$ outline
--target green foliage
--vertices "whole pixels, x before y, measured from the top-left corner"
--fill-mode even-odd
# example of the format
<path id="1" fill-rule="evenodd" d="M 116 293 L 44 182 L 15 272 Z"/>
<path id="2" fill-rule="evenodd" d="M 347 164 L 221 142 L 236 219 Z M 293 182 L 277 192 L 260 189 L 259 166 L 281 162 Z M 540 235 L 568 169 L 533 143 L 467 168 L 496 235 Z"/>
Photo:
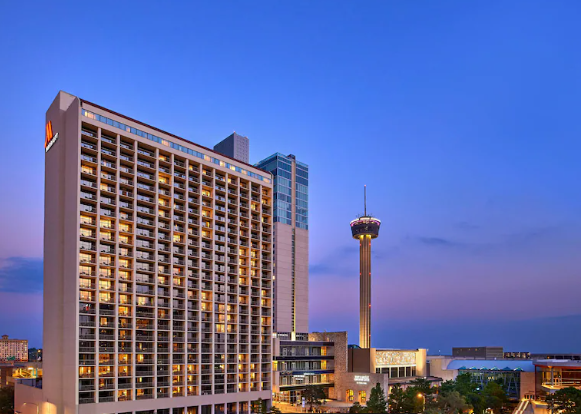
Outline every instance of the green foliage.
<path id="1" fill-rule="evenodd" d="M 322 400 L 326 398 L 325 392 L 321 386 L 310 385 L 305 388 L 302 394 L 308 404 L 309 404 L 311 412 L 314 405 L 318 406 L 322 404 Z"/>
<path id="2" fill-rule="evenodd" d="M 553 394 L 547 395 L 546 400 L 551 411 L 557 412 L 562 410 L 563 414 L 581 414 L 581 391 L 573 387 L 568 387 L 557 391 Z"/>
<path id="3" fill-rule="evenodd" d="M 269 414 L 282 414 L 282 412 L 275 406 L 273 404 L 270 410 Z"/>
<path id="4" fill-rule="evenodd" d="M 14 414 L 14 386 L 8 386 L 6 387 L 0 388 L 0 414 Z"/>
<path id="5" fill-rule="evenodd" d="M 361 413 L 363 409 L 359 402 L 354 402 L 354 404 L 350 407 L 349 412 L 350 413 Z"/>
<path id="6" fill-rule="evenodd" d="M 408 396 L 401 386 L 397 384 L 392 387 L 388 400 L 389 412 L 393 414 L 402 414 L 411 412 L 413 407 L 410 403 Z"/>
<path id="7" fill-rule="evenodd" d="M 378 382 L 375 387 L 371 391 L 370 396 L 366 404 L 368 412 L 377 413 L 387 413 L 387 404 L 384 391 Z"/>
<path id="8" fill-rule="evenodd" d="M 446 414 L 458 414 L 463 412 L 469 409 L 470 407 L 463 396 L 457 391 L 446 391 L 441 394 L 437 400 L 435 408 L 441 413 Z"/>
<path id="9" fill-rule="evenodd" d="M 456 380 L 452 381 L 447 381 L 442 384 L 439 397 L 434 406 L 443 413 L 450 414 L 458 414 L 471 408 L 473 409 L 474 414 L 483 414 L 488 407 L 496 413 L 507 413 L 508 397 L 502 383 L 496 382 L 489 382 L 483 389 L 479 389 L 478 384 L 472 382 L 472 377 L 468 372 L 457 376 Z"/>
<path id="10" fill-rule="evenodd" d="M 482 392 L 482 396 L 485 402 L 486 407 L 492 409 L 494 413 L 503 413 L 507 411 L 506 406 L 508 402 L 508 398 L 504 389 L 499 383 L 495 382 L 488 382 Z"/>

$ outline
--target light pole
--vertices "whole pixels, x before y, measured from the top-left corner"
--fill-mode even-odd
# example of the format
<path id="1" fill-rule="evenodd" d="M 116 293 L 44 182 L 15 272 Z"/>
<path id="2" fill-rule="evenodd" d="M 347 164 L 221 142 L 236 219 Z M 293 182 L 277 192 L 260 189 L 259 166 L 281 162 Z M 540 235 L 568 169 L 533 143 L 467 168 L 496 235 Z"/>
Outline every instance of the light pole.
<path id="1" fill-rule="evenodd" d="M 425 408 L 426 400 L 425 395 L 421 393 L 418 393 L 417 396 L 419 398 L 423 398 L 423 406 L 422 413 L 425 412 Z"/>

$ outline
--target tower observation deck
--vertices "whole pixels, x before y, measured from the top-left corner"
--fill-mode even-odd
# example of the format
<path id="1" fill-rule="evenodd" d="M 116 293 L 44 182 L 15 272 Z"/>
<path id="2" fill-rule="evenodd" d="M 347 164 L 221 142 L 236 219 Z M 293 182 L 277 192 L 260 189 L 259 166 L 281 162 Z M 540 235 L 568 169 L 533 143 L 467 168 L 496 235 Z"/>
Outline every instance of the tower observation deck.
<path id="1" fill-rule="evenodd" d="M 378 219 L 366 214 L 366 185 L 364 188 L 364 215 L 357 218 L 350 223 L 353 238 L 359 240 L 360 244 L 360 323 L 359 344 L 361 348 L 371 348 L 371 240 L 378 237 L 381 223 Z"/>

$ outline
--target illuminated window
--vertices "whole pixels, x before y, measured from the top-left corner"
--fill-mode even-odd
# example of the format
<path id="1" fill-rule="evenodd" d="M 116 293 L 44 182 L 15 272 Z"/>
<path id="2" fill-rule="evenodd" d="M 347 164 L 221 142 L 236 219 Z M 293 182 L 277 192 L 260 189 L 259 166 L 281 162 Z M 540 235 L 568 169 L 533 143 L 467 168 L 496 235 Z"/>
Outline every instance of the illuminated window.
<path id="1" fill-rule="evenodd" d="M 107 303 L 112 302 L 112 301 L 110 293 L 99 293 L 99 302 L 102 303 Z"/>
<path id="2" fill-rule="evenodd" d="M 112 285 L 111 281 L 101 281 L 103 280 L 99 281 L 99 288 L 102 290 L 111 290 Z"/>
<path id="3" fill-rule="evenodd" d="M 352 402 L 354 401 L 354 391 L 350 389 L 346 391 L 347 401 Z"/>
<path id="4" fill-rule="evenodd" d="M 359 402 L 362 404 L 366 404 L 366 391 L 360 391 L 359 394 Z"/>

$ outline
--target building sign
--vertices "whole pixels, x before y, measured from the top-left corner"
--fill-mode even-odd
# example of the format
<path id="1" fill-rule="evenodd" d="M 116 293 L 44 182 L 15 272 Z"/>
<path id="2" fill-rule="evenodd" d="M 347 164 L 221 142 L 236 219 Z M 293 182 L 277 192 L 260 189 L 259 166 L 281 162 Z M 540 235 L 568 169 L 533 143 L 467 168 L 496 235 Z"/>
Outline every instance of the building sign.
<path id="1" fill-rule="evenodd" d="M 370 379 L 368 375 L 355 375 L 354 378 L 354 380 L 357 384 L 364 385 L 368 384 Z"/>
<path id="2" fill-rule="evenodd" d="M 50 121 L 46 124 L 45 131 L 45 153 L 49 151 L 50 149 L 54 144 L 58 138 L 59 134 L 57 134 L 59 133 L 53 134 L 52 126 L 52 122 Z"/>
<path id="3" fill-rule="evenodd" d="M 399 366 L 412 366 L 416 364 L 416 351 L 390 351 L 376 350 L 376 367 Z"/>

